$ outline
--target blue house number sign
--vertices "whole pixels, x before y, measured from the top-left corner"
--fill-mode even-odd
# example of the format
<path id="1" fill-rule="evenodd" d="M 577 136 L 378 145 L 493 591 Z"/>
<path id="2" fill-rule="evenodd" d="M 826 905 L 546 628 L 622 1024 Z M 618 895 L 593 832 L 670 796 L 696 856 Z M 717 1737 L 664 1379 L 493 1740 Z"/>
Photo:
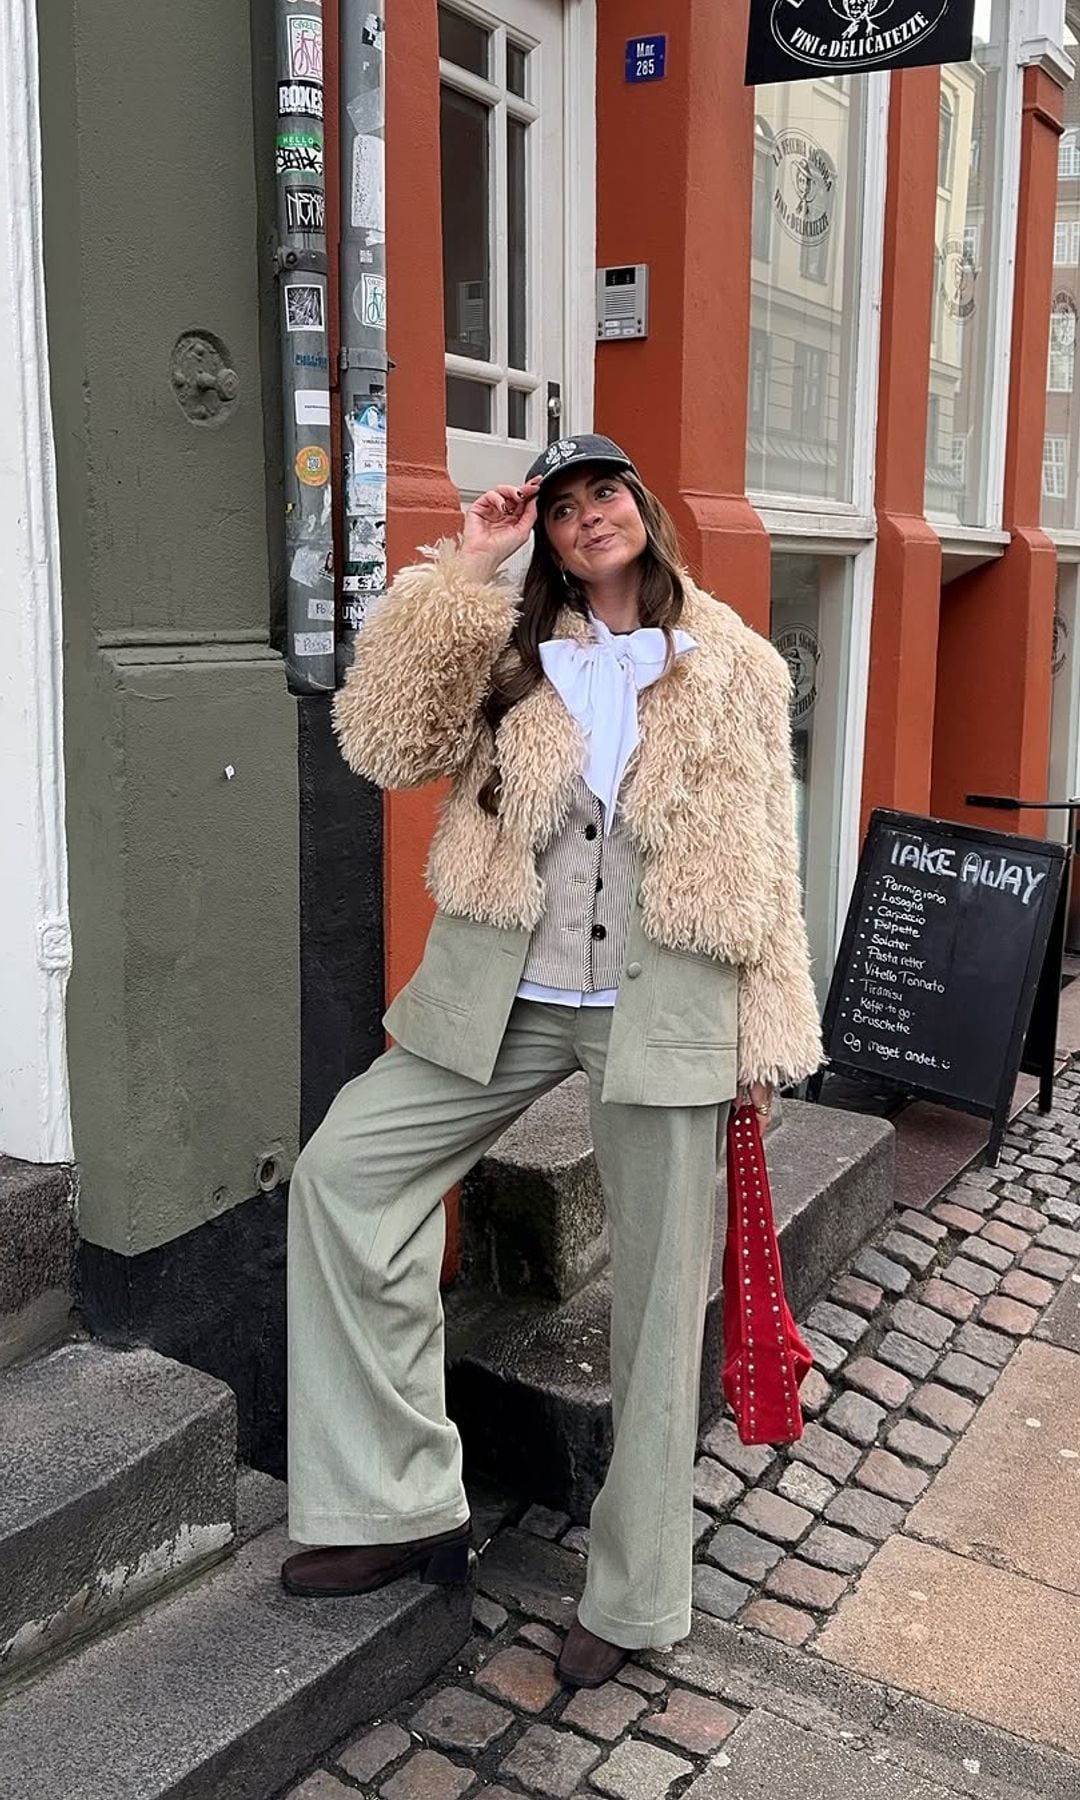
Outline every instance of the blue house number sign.
<path id="1" fill-rule="evenodd" d="M 647 82 L 664 78 L 666 55 L 666 34 L 661 36 L 639 37 L 628 40 L 626 44 L 625 77 L 627 82 Z"/>

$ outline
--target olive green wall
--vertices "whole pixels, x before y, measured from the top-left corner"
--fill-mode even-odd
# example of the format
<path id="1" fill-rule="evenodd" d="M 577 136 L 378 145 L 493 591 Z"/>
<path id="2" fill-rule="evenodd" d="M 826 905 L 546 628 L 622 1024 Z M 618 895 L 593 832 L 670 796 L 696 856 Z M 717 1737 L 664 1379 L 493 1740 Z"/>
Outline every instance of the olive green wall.
<path id="1" fill-rule="evenodd" d="M 248 8 L 215 0 L 40 0 L 47 301 L 60 506 L 65 629 L 68 820 L 74 959 L 68 1015 L 75 1149 L 81 1180 L 81 1230 L 89 1242 L 131 1255 L 167 1242 L 255 1193 L 257 1161 L 276 1147 L 294 1154 L 298 1115 L 297 826 L 296 719 L 267 631 L 279 582 L 276 459 L 278 389 L 265 187 L 270 165 L 262 119 L 273 113 L 270 14 L 256 19 L 257 68 Z M 194 425 L 176 403 L 170 379 L 173 343 L 192 329 L 216 335 L 240 381 L 229 417 Z"/>

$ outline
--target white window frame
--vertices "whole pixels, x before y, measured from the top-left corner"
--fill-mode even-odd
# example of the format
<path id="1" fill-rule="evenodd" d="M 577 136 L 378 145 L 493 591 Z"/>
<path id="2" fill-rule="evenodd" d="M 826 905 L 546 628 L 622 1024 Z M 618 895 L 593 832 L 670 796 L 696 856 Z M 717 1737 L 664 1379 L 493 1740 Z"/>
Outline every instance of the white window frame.
<path id="1" fill-rule="evenodd" d="M 1080 267 L 1080 219 L 1055 220 L 1053 261 L 1055 267 Z"/>
<path id="2" fill-rule="evenodd" d="M 587 303 L 595 291 L 595 122 L 596 0 L 564 0 L 562 11 L 563 114 L 557 125 L 563 141 L 566 202 L 563 226 L 563 322 L 562 417 L 576 429 L 591 428 L 594 400 L 594 319 Z M 507 291 L 499 266 L 497 221 L 506 180 L 506 117 L 532 124 L 543 118 L 543 94 L 535 86 L 528 101 L 508 93 L 504 88 L 440 58 L 439 81 L 494 108 L 496 123 L 491 148 L 489 243 L 492 249 L 492 324 L 495 343 L 507 342 Z M 536 437 L 545 442 L 545 400 L 536 352 L 542 341 L 543 296 L 538 281 L 527 282 L 528 333 L 533 366 L 525 371 L 444 352 L 445 375 L 497 383 L 491 431 L 478 433 L 448 426 L 447 441 L 497 446 L 501 452 L 528 449 L 530 440 L 509 439 L 505 382 L 533 394 L 533 406 L 542 410 Z M 505 21 L 470 0 L 445 0 L 451 10 L 492 32 L 498 54 L 506 40 L 524 41 Z M 539 164 L 540 142 L 532 144 L 528 172 L 528 244 L 536 247 L 541 229 Z"/>
<path id="3" fill-rule="evenodd" d="M 1071 126 L 1063 134 L 1059 144 L 1058 180 L 1080 179 L 1080 129 Z"/>
<path id="4" fill-rule="evenodd" d="M 1041 490 L 1043 498 L 1054 500 L 1066 499 L 1068 495 L 1068 437 L 1045 433 L 1042 463 L 1042 473 Z M 1047 474 L 1052 471 L 1060 480 L 1060 491 L 1050 491 L 1047 486 Z M 1048 454 L 1054 446 L 1055 453 L 1051 458 Z"/>
<path id="5" fill-rule="evenodd" d="M 1048 393 L 1072 393 L 1074 384 L 1075 345 L 1065 349 L 1056 349 L 1051 345 L 1048 356 L 1048 368 L 1047 389 Z"/>

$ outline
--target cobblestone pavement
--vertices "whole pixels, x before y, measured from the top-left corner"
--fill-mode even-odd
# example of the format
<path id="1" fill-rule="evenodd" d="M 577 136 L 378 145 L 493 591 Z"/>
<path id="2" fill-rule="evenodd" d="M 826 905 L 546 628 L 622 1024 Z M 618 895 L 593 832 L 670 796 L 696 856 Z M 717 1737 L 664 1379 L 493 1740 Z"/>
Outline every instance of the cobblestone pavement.
<path id="1" fill-rule="evenodd" d="M 1013 1356 L 1064 1284 L 1080 1282 L 1080 1073 L 1070 1069 L 1058 1082 L 1053 1113 L 1026 1112 L 1011 1126 L 998 1168 L 968 1170 L 936 1203 L 897 1213 L 879 1242 L 863 1250 L 801 1324 L 817 1361 L 801 1392 L 807 1420 L 804 1438 L 784 1451 L 742 1446 L 732 1421 L 722 1417 L 703 1433 L 696 1473 L 695 1631 L 690 1646 L 723 1620 L 740 1635 L 812 1653 L 821 1630 L 884 1542 L 904 1532 L 909 1511 L 947 1460 Z M 734 1746 L 755 1739 L 754 1767 L 768 1763 L 768 1733 L 781 1725 L 730 1699 L 712 1671 L 709 1653 L 645 1657 L 600 1690 L 569 1695 L 554 1678 L 559 1608 L 528 1606 L 528 1592 L 487 1578 L 483 1559 L 472 1641 L 433 1687 L 339 1748 L 292 1793 L 291 1800 L 342 1800 L 358 1791 L 390 1800 L 452 1800 L 471 1792 L 498 1800 L 523 1792 L 563 1800 L 596 1792 L 620 1800 L 757 1795 L 753 1782 L 727 1784 L 738 1761 Z M 536 1505 L 524 1513 L 514 1542 L 535 1542 L 538 1563 L 560 1571 L 582 1567 L 588 1532 Z M 872 1784 L 835 1788 L 835 1792 L 919 1800 L 964 1791 L 995 1794 L 1022 1790 L 969 1782 L 970 1760 L 958 1763 L 960 1786 L 910 1770 L 895 1788 L 881 1765 Z"/>

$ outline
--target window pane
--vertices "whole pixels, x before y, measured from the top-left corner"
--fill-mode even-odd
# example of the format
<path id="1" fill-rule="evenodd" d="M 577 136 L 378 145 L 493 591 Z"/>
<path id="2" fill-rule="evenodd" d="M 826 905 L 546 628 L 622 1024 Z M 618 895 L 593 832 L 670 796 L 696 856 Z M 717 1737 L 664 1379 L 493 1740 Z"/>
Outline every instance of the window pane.
<path id="1" fill-rule="evenodd" d="M 438 9 L 439 41 L 439 53 L 441 58 L 475 74 L 485 77 L 489 76 L 490 60 L 490 33 L 481 26 L 440 5 Z"/>
<path id="2" fill-rule="evenodd" d="M 1076 394 L 1075 366 L 1078 310 L 1080 302 L 1080 80 L 1074 79 L 1064 92 L 1065 131 L 1059 151 L 1048 367 L 1042 495 L 1042 523 L 1050 530 L 1076 530 L 1080 519 L 1080 465 L 1080 402 Z"/>
<path id="3" fill-rule="evenodd" d="M 525 440 L 528 436 L 528 423 L 529 395 L 519 390 L 510 390 L 509 395 L 508 434 L 511 438 Z"/>
<path id="4" fill-rule="evenodd" d="M 772 560 L 771 638 L 791 669 L 793 688 L 791 719 L 801 871 L 805 892 L 805 910 L 821 1003 L 825 999 L 833 956 L 839 856 L 839 833 L 844 782 L 844 732 L 848 685 L 851 560 L 846 558 L 777 553 Z"/>
<path id="5" fill-rule="evenodd" d="M 508 291 L 508 356 L 510 367 L 525 369 L 528 365 L 526 286 L 527 237 L 526 125 L 510 119 L 507 125 L 507 179 L 508 201 L 507 245 Z"/>
<path id="6" fill-rule="evenodd" d="M 756 107 L 752 260 L 752 342 L 746 484 L 764 493 L 849 500 L 853 499 L 853 423 L 865 130 L 865 91 L 857 78 L 841 78 L 756 89 Z"/>
<path id="7" fill-rule="evenodd" d="M 491 431 L 492 389 L 482 383 L 455 376 L 446 376 L 446 391 L 447 423 L 449 427 L 477 432 L 487 433 Z"/>
<path id="8" fill-rule="evenodd" d="M 522 48 L 510 42 L 507 46 L 507 67 L 506 86 L 510 93 L 522 98 L 527 98 L 527 52 Z"/>
<path id="9" fill-rule="evenodd" d="M 489 111 L 482 103 L 444 87 L 441 98 L 442 210 L 445 338 L 447 351 L 486 361 L 491 355 L 489 241 Z"/>
<path id="10" fill-rule="evenodd" d="M 943 66 L 940 78 L 938 181 L 930 381 L 932 431 L 928 434 L 925 497 L 927 512 L 969 525 L 986 525 L 990 515 L 986 468 L 990 413 L 991 362 L 998 298 L 995 277 L 1001 220 L 1007 211 L 1001 191 L 1003 117 L 1002 55 L 1008 0 L 986 0 L 976 7 L 973 57 L 969 63 Z"/>

